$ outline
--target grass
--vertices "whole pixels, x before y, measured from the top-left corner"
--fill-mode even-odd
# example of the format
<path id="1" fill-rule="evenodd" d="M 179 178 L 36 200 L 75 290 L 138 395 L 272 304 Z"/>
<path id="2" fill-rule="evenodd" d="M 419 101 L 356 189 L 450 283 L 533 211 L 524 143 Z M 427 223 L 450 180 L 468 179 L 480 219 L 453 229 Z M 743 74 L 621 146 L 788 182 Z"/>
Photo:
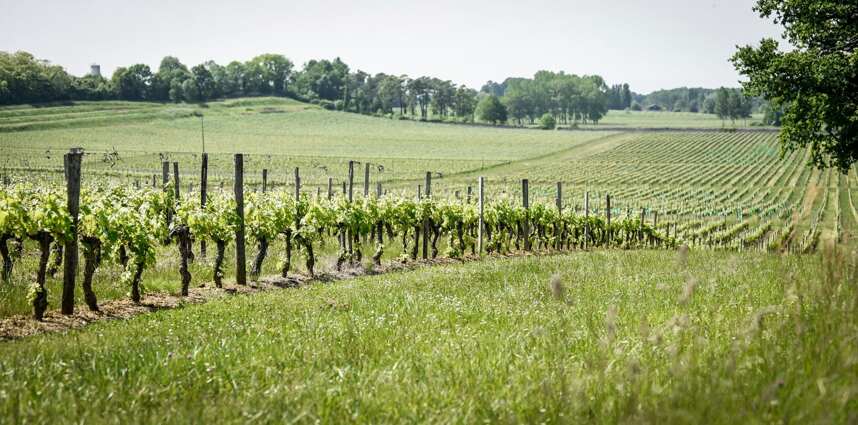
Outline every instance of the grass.
<path id="1" fill-rule="evenodd" d="M 286 99 L 254 98 L 211 103 L 205 106 L 118 102 L 83 102 L 70 106 L 0 107 L 0 167 L 17 179 L 61 184 L 61 154 L 73 145 L 85 147 L 84 181 L 147 182 L 165 159 L 180 162 L 183 182 L 194 183 L 200 152 L 198 112 L 204 113 L 212 190 L 231 181 L 231 153 L 245 151 L 248 188 L 257 188 L 263 167 L 275 186 L 289 185 L 296 165 L 309 192 L 332 176 L 339 184 L 351 159 L 374 164 L 372 180 L 411 194 L 426 170 L 442 172 L 432 183 L 440 197 L 487 177 L 489 196 L 516 195 L 520 178 L 530 178 L 533 201 L 552 202 L 554 182 L 562 180 L 567 208 L 581 208 L 584 191 L 590 191 L 594 215 L 603 214 L 601 200 L 609 192 L 619 213 L 637 216 L 641 208 L 661 212 L 659 226 L 679 224 L 681 238 L 693 245 L 705 227 L 724 222 L 722 231 L 746 221 L 749 227 L 729 240 L 740 253 L 692 249 L 686 261 L 667 251 L 598 251 L 443 266 L 214 301 L 113 322 L 105 321 L 69 333 L 44 335 L 0 344 L 0 417 L 15 423 L 172 423 L 393 422 L 714 423 L 753 422 L 842 423 L 856 420 L 858 385 L 858 298 L 856 262 L 828 252 L 799 256 L 760 253 L 741 239 L 769 223 L 763 242 L 794 221 L 791 243 L 798 244 L 819 211 L 823 243 L 838 222 L 844 235 L 854 234 L 857 173 L 841 176 L 807 169 L 803 151 L 779 160 L 774 134 L 707 132 L 537 131 L 422 123 L 331 112 Z M 720 119 L 698 114 L 611 112 L 598 127 L 665 127 L 720 128 Z M 0 317 L 30 312 L 25 295 L 35 269 L 35 249 L 29 241 L 10 285 L 0 284 Z M 177 248 L 159 247 L 158 263 L 143 275 L 146 291 L 178 293 Z M 128 296 L 115 265 L 106 264 L 96 273 L 95 290 L 101 301 Z M 210 280 L 210 258 L 192 263 L 193 286 Z M 283 243 L 276 242 L 266 260 L 264 274 L 275 274 Z M 334 243 L 318 250 L 320 270 L 332 267 Z M 61 273 L 48 281 L 52 307 L 57 307 Z M 397 241 L 384 250 L 387 262 L 400 253 Z M 225 271 L 229 279 L 234 263 L 230 246 Z M 846 237 L 838 247 L 852 249 L 856 239 Z M 113 164 L 104 155 L 115 150 L 120 158 Z M 292 263 L 300 271 L 300 255 Z"/>
<path id="2" fill-rule="evenodd" d="M 587 128 L 610 127 L 649 128 L 710 128 L 714 129 L 727 128 L 745 128 L 750 127 L 752 123 L 760 123 L 762 115 L 757 114 L 748 119 L 733 121 L 719 119 L 718 115 L 686 112 L 662 112 L 640 111 L 627 111 L 611 110 L 606 115 L 597 125 L 587 125 L 582 127 Z"/>
<path id="3" fill-rule="evenodd" d="M 841 423 L 855 420 L 858 355 L 854 339 L 858 332 L 856 266 L 830 256 L 782 256 L 691 251 L 684 269 L 673 252 L 585 252 L 562 256 L 501 259 L 378 276 L 230 299 L 142 316 L 123 322 L 104 322 L 66 334 L 45 335 L 0 345 L 0 415 L 14 422 L 95 423 L 395 422 L 708 423 L 760 422 Z M 552 295 L 548 281 L 556 273 L 565 291 L 561 298 Z"/>
<path id="4" fill-rule="evenodd" d="M 83 147 L 89 154 L 84 161 L 84 172 L 96 176 L 147 178 L 159 173 L 162 158 L 180 162 L 184 170 L 194 170 L 191 176 L 197 175 L 201 145 L 200 120 L 190 116 L 195 112 L 204 114 L 206 150 L 210 155 L 210 175 L 215 179 L 231 179 L 233 152 L 244 152 L 248 162 L 246 173 L 257 180 L 262 168 L 270 169 L 275 177 L 284 182 L 296 166 L 301 167 L 307 184 L 325 184 L 328 175 L 343 179 L 349 159 L 383 166 L 386 180 L 412 179 L 428 170 L 448 175 L 566 149 L 602 137 L 601 133 L 579 132 L 544 132 L 536 130 L 513 130 L 485 127 L 453 126 L 375 118 L 356 114 L 331 112 L 290 100 L 261 98 L 211 103 L 205 108 L 195 106 L 128 103 L 128 111 L 144 110 L 140 119 L 137 112 L 121 113 L 123 105 L 115 105 L 116 109 L 94 110 L 98 103 L 67 107 L 28 109 L 30 122 L 3 124 L 13 119 L 2 115 L 19 111 L 0 108 L 0 125 L 28 126 L 26 131 L 0 132 L 0 144 L 3 148 L 0 164 L 14 176 L 31 179 L 34 171 L 44 173 L 56 179 L 62 176 L 60 155 L 73 146 Z M 114 164 L 103 161 L 104 154 L 116 150 L 120 160 Z M 163 114 L 178 114 L 182 119 L 160 119 Z M 64 120 L 61 116 L 76 116 Z"/>
<path id="5" fill-rule="evenodd" d="M 192 187 L 198 191 L 200 120 L 191 116 L 200 112 L 205 115 L 210 191 L 232 191 L 233 152 L 244 151 L 247 190 L 260 189 L 262 169 L 269 169 L 269 187 L 291 189 L 294 168 L 299 166 L 305 192 L 325 191 L 329 175 L 338 193 L 350 160 L 358 160 L 357 193 L 363 193 L 363 163 L 372 163 L 371 182 L 381 181 L 385 189 L 413 195 L 427 170 L 437 171 L 432 186 L 436 197 L 447 197 L 475 186 L 478 176 L 486 176 L 489 199 L 507 195 L 519 199 L 520 179 L 529 178 L 532 202 L 554 203 L 556 181 L 563 181 L 565 206 L 582 210 L 585 191 L 590 192 L 594 215 L 604 215 L 604 196 L 610 193 L 615 216 L 639 216 L 641 208 L 658 213 L 663 232 L 670 223 L 682 226 L 681 236 L 690 244 L 712 235 L 699 236 L 699 231 L 714 222 L 724 222 L 726 228 L 748 222 L 748 227 L 728 240 L 732 249 L 767 248 L 780 230 L 797 221 L 788 245 L 771 248 L 786 251 L 800 244 L 814 214 L 801 208 L 807 193 L 819 190 L 820 180 L 811 177 L 801 151 L 780 159 L 775 133 L 570 131 L 548 131 L 464 126 L 404 121 L 327 111 L 314 106 L 280 98 L 247 98 L 197 105 L 126 102 L 80 102 L 72 106 L 0 107 L 0 125 L 27 125 L 29 130 L 0 132 L 0 165 L 16 179 L 62 185 L 61 154 L 71 146 L 85 147 L 83 184 L 108 180 L 124 184 L 160 182 L 161 160 L 179 162 L 183 193 Z M 0 287 L 0 317 L 29 312 L 25 295 L 35 269 L 36 254 L 30 249 L 16 271 L 15 284 Z M 696 114 L 611 111 L 605 124 L 624 122 L 633 127 L 646 120 L 653 125 L 703 127 L 699 120 L 714 122 L 711 116 Z M 145 284 L 152 290 L 174 292 L 178 289 L 175 247 L 162 248 L 156 267 L 146 273 Z M 107 265 L 96 274 L 96 291 L 103 300 L 125 297 L 128 289 L 117 285 L 119 271 Z M 835 202 L 829 202 L 822 226 L 826 235 L 833 233 Z M 854 171 L 849 179 L 829 179 L 847 193 L 856 188 Z M 209 279 L 210 265 L 194 264 L 194 279 Z M 175 109 L 190 118 L 158 119 L 156 115 Z M 754 244 L 743 243 L 743 237 L 770 226 Z M 59 292 L 59 275 L 48 282 L 52 301 Z M 843 220 L 844 234 L 855 233 L 855 220 Z M 265 264 L 275 273 L 276 251 Z M 119 158 L 114 164 L 105 155 L 115 149 Z M 843 238 L 843 244 L 854 246 L 858 238 Z M 807 204 L 818 210 L 822 202 Z M 139 113 L 152 119 L 137 120 Z"/>

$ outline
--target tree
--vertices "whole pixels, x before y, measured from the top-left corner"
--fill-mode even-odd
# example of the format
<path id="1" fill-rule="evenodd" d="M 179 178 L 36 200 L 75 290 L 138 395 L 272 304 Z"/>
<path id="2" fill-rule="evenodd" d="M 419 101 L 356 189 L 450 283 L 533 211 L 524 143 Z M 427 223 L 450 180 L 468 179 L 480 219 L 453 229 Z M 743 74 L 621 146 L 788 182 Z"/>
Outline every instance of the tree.
<path id="1" fill-rule="evenodd" d="M 197 86 L 193 79 L 186 79 L 181 85 L 181 89 L 185 100 L 189 102 L 197 102 L 202 100 L 201 95 Z"/>
<path id="2" fill-rule="evenodd" d="M 421 120 L 427 120 L 428 109 L 431 99 L 430 89 L 431 87 L 431 79 L 428 77 L 418 77 L 420 78 L 410 80 L 407 86 L 409 93 L 409 98 L 413 103 L 410 104 L 413 115 L 414 111 L 414 106 L 415 102 L 419 106 L 421 114 Z"/>
<path id="3" fill-rule="evenodd" d="M 758 0 L 754 9 L 762 18 L 770 18 L 776 23 L 784 26 L 784 36 L 795 49 L 781 52 L 778 42 L 769 38 L 763 39 L 758 47 L 746 46 L 740 48 L 731 59 L 738 71 L 750 79 L 742 85 L 749 94 L 762 96 L 768 100 L 783 107 L 784 113 L 781 119 L 780 141 L 784 152 L 806 147 L 810 148 L 813 164 L 820 168 L 835 167 L 846 173 L 858 158 L 858 51 L 858 3 L 851 1 L 823 0 Z"/>
<path id="4" fill-rule="evenodd" d="M 726 88 L 722 87 L 717 90 L 715 97 L 714 112 L 721 120 L 730 118 L 730 93 Z"/>
<path id="5" fill-rule="evenodd" d="M 623 84 L 621 100 L 622 105 L 623 109 L 631 107 L 632 99 L 632 94 L 628 83 Z"/>
<path id="6" fill-rule="evenodd" d="M 456 115 L 462 118 L 466 121 L 472 121 L 477 104 L 477 91 L 469 88 L 461 84 L 456 90 L 455 99 L 455 110 Z"/>
<path id="7" fill-rule="evenodd" d="M 479 102 L 477 108 L 477 114 L 480 120 L 493 124 L 504 123 L 507 121 L 507 109 L 500 101 L 496 95 L 489 95 L 483 97 Z"/>
<path id="8" fill-rule="evenodd" d="M 304 98 L 309 99 L 322 99 L 334 101 L 345 97 L 345 91 L 349 73 L 349 67 L 338 58 L 336 58 L 332 61 L 328 60 L 312 60 L 306 63 L 302 71 L 297 74 L 294 81 L 295 89 L 295 93 Z"/>
<path id="9" fill-rule="evenodd" d="M 716 114 L 716 105 L 715 94 L 708 96 L 704 99 L 703 104 L 703 113 L 710 114 Z"/>
<path id="10" fill-rule="evenodd" d="M 765 103 L 761 108 L 763 115 L 762 123 L 765 125 L 778 127 L 781 126 L 781 120 L 783 113 L 780 108 L 775 108 L 771 103 Z"/>
<path id="11" fill-rule="evenodd" d="M 287 92 L 288 84 L 293 66 L 292 62 L 284 56 L 279 54 L 263 54 L 255 57 L 248 62 L 248 68 L 253 71 L 258 92 L 262 94 L 273 94 L 279 96 L 285 96 Z"/>
<path id="12" fill-rule="evenodd" d="M 175 97 L 176 91 L 171 89 L 180 84 L 190 77 L 190 73 L 187 67 L 177 58 L 173 56 L 165 56 L 161 61 L 157 72 L 152 78 L 150 93 L 150 99 L 162 101 L 171 100 L 177 103 L 185 99 L 181 96 Z"/>
<path id="13" fill-rule="evenodd" d="M 224 96 L 236 97 L 245 95 L 246 91 L 245 68 L 244 64 L 238 61 L 232 61 L 225 67 L 224 74 L 224 80 L 221 85 Z"/>
<path id="14" fill-rule="evenodd" d="M 212 98 L 215 92 L 215 81 L 210 71 L 204 65 L 198 65 L 192 68 L 192 79 L 193 83 L 196 87 L 196 92 L 199 101 L 206 101 Z"/>
<path id="15" fill-rule="evenodd" d="M 398 105 L 398 103 L 402 95 L 402 86 L 399 77 L 388 75 L 380 74 L 375 77 L 380 81 L 378 88 L 378 98 L 381 104 L 381 108 L 384 113 L 391 113 L 393 107 Z"/>
<path id="16" fill-rule="evenodd" d="M 549 113 L 545 113 L 540 117 L 539 124 L 541 129 L 549 130 L 553 130 L 556 126 L 556 121 L 553 115 Z"/>
<path id="17" fill-rule="evenodd" d="M 490 80 L 485 84 L 481 88 L 480 92 L 483 93 L 497 96 L 499 98 L 504 96 L 506 88 L 506 83 L 498 83 Z"/>
<path id="18" fill-rule="evenodd" d="M 118 98 L 124 100 L 145 100 L 149 99 L 149 90 L 152 79 L 152 74 L 148 65 L 142 64 L 136 64 L 127 68 L 121 67 L 116 69 L 112 77 L 113 82 Z"/>
<path id="19" fill-rule="evenodd" d="M 0 104 L 34 103 L 68 99 L 73 82 L 72 77 L 67 74 L 63 68 L 35 58 L 32 54 L 20 51 L 12 54 L 0 51 Z"/>

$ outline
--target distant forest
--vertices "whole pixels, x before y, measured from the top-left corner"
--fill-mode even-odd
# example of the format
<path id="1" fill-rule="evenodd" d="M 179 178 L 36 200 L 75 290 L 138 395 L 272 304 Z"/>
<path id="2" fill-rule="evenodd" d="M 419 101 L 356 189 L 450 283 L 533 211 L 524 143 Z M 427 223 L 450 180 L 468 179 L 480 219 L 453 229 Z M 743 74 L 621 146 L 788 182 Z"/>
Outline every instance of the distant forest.
<path id="1" fill-rule="evenodd" d="M 262 54 L 245 62 L 233 61 L 225 65 L 210 61 L 189 67 L 175 57 L 165 56 L 155 71 L 143 63 L 117 68 L 109 79 L 95 73 L 80 77 L 68 74 L 63 67 L 36 58 L 30 53 L 20 51 L 14 53 L 0 52 L 0 105 L 30 104 L 82 100 L 116 100 L 196 103 L 219 99 L 252 96 L 282 96 L 317 104 L 327 109 L 421 120 L 472 122 L 478 119 L 486 122 L 530 125 L 547 116 L 561 124 L 596 123 L 611 109 L 679 111 L 717 113 L 725 119 L 743 118 L 759 110 L 764 102 L 744 97 L 738 89 L 720 90 L 684 88 L 658 91 L 645 96 L 632 92 L 628 84 L 609 85 L 598 75 L 579 76 L 562 72 L 539 71 L 531 78 L 509 78 L 501 83 L 489 81 L 479 91 L 451 81 L 427 76 L 415 77 L 381 73 L 373 75 L 360 70 L 352 71 L 349 66 L 338 58 L 331 60 L 310 60 L 299 71 L 288 58 L 279 54 Z M 732 97 L 718 103 L 718 93 Z"/>

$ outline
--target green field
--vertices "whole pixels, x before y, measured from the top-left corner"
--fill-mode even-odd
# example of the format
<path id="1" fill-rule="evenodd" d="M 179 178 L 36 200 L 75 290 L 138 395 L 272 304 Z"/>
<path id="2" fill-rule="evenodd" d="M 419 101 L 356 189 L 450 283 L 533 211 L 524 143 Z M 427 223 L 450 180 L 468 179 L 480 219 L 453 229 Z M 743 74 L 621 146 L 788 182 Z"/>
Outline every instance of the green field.
<path id="1" fill-rule="evenodd" d="M 730 128 L 745 128 L 760 124 L 762 115 L 754 115 L 749 119 L 745 119 L 733 121 L 720 119 L 714 114 L 683 112 L 624 111 L 610 110 L 598 124 L 581 126 L 585 128 L 614 127 L 635 128 L 709 128 L 713 129 Z"/>
<path id="2" fill-rule="evenodd" d="M 858 331 L 856 264 L 820 262 L 820 257 L 691 252 L 686 269 L 672 252 L 602 252 L 538 258 L 505 259 L 405 272 L 246 297 L 240 296 L 122 321 L 95 324 L 84 330 L 0 344 L 0 415 L 14 423 L 46 422 L 127 423 L 317 423 L 366 422 L 503 423 L 735 423 L 736 417 L 748 422 L 847 423 L 858 409 L 855 388 L 858 367 L 855 336 Z M 548 284 L 557 273 L 563 294 L 554 295 Z"/>
<path id="3" fill-rule="evenodd" d="M 183 192 L 199 190 L 202 112 L 212 191 L 231 192 L 234 152 L 246 153 L 246 187 L 257 191 L 265 168 L 275 189 L 293 190 L 293 169 L 299 167 L 305 193 L 325 192 L 328 177 L 338 186 L 345 180 L 348 160 L 358 160 L 357 192 L 363 191 L 363 164 L 371 163 L 371 182 L 412 197 L 427 171 L 433 172 L 433 195 L 441 200 L 461 196 L 485 176 L 488 199 L 521 198 L 521 179 L 529 179 L 530 202 L 554 206 L 557 182 L 562 183 L 563 207 L 583 215 L 586 195 L 591 216 L 606 217 L 606 196 L 610 194 L 614 219 L 639 218 L 691 248 L 688 262 L 671 249 L 597 250 L 513 258 L 489 256 L 478 262 L 442 265 L 247 296 L 236 296 L 120 321 L 102 321 L 77 330 L 0 343 L 0 416 L 14 423 L 71 422 L 99 423 L 290 422 L 733 423 L 737 417 L 749 422 L 843 423 L 855 420 L 858 369 L 855 241 L 858 236 L 858 174 L 808 168 L 805 151 L 780 156 L 776 132 L 721 131 L 721 121 L 702 114 L 611 112 L 599 126 L 611 130 L 548 131 L 416 122 L 329 111 L 287 99 L 251 98 L 199 105 L 101 102 L 61 106 L 0 108 L 0 164 L 4 180 L 62 187 L 62 154 L 74 146 L 84 147 L 83 184 L 151 185 L 153 176 L 160 182 L 161 160 L 179 162 Z M 10 283 L 0 284 L 0 319 L 27 314 L 32 309 L 26 297 L 39 254 L 34 242 L 27 241 Z M 155 264 L 142 275 L 146 293 L 179 294 L 177 247 L 160 246 Z M 97 271 L 93 285 L 101 303 L 127 297 L 122 268 L 110 261 Z M 317 271 L 332 274 L 337 255 L 334 236 L 319 246 Z M 192 287 L 211 284 L 212 256 L 191 263 Z M 262 275 L 276 275 L 285 247 L 280 239 L 273 242 Z M 51 308 L 57 308 L 62 282 L 62 271 L 47 280 Z M 383 261 L 393 263 L 403 248 L 398 240 L 388 240 Z M 233 245 L 227 248 L 225 280 L 234 281 Z M 559 274 L 563 295 L 553 296 L 551 275 Z M 683 131 L 630 131 L 637 127 L 679 128 Z M 248 240 L 248 260 L 253 256 L 254 240 Z M 295 263 L 292 273 L 307 272 Z"/>
<path id="4" fill-rule="evenodd" d="M 252 189 L 259 189 L 263 167 L 269 170 L 270 185 L 291 188 L 294 167 L 300 167 L 305 192 L 325 191 L 330 176 L 337 186 L 344 180 L 349 159 L 373 163 L 371 181 L 381 181 L 385 189 L 414 194 L 426 171 L 436 172 L 432 190 L 440 197 L 464 196 L 468 186 L 475 187 L 478 176 L 486 176 L 488 197 L 519 196 L 521 178 L 529 178 L 532 201 L 553 204 L 558 180 L 563 183 L 564 206 L 582 211 L 585 192 L 589 192 L 594 215 L 604 215 L 605 196 L 610 194 L 615 215 L 638 217 L 643 208 L 646 220 L 676 234 L 679 240 L 692 246 L 745 250 L 812 252 L 825 243 L 854 246 L 858 224 L 858 174 L 840 175 L 832 171 L 820 172 L 804 166 L 807 156 L 798 152 L 780 159 L 775 133 L 703 132 L 540 131 L 412 122 L 327 111 L 287 99 L 259 98 L 210 103 L 207 107 L 120 102 L 83 103 L 74 106 L 0 108 L 0 126 L 23 126 L 14 131 L 0 132 L 1 162 L 13 180 L 44 180 L 53 185 L 62 185 L 61 153 L 71 146 L 85 147 L 84 183 L 108 180 L 149 185 L 154 174 L 160 184 L 161 158 L 179 162 L 186 188 L 198 190 L 200 120 L 191 114 L 201 111 L 205 114 L 206 148 L 210 156 L 210 186 L 230 188 L 232 183 L 232 152 L 246 152 L 246 183 Z M 27 313 L 26 290 L 37 256 L 30 250 L 24 267 L 15 268 L 17 285 L 0 288 L 0 316 Z M 177 292 L 176 266 L 171 247 L 146 275 L 147 287 L 157 291 Z M 125 297 L 127 289 L 117 285 L 122 269 L 104 266 L 96 277 L 96 286 L 105 299 Z M 619 113 L 616 117 L 656 117 L 659 126 L 687 125 L 691 113 Z M 209 279 L 210 261 L 192 265 L 195 285 Z M 60 274 L 48 280 L 54 294 L 59 293 Z M 103 155 L 116 149 L 118 162 L 106 162 Z M 273 244 L 271 257 L 280 256 L 282 244 Z M 363 184 L 362 168 L 356 178 L 359 193 Z M 275 261 L 268 262 L 265 271 L 276 273 Z M 392 241 L 388 253 L 400 251 L 397 241 Z M 184 118 L 162 118 L 172 110 Z M 323 271 L 330 267 L 331 257 L 320 266 Z M 323 254 L 333 257 L 332 247 Z M 137 114 L 151 115 L 144 121 Z"/>

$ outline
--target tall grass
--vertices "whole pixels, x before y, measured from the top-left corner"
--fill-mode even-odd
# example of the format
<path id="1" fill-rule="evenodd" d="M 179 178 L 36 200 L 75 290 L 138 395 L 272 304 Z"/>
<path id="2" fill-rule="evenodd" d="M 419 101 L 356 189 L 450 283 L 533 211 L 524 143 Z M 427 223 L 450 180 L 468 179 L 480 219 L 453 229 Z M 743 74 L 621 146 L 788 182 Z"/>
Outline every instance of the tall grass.
<path id="1" fill-rule="evenodd" d="M 550 257 L 505 259 L 392 274 L 231 299 L 147 315 L 123 322 L 102 323 L 64 335 L 49 335 L 0 344 L 0 416 L 14 423 L 228 423 L 341 422 L 672 423 L 845 423 L 856 420 L 858 387 L 858 274 L 855 256 L 831 253 L 809 257 L 690 251 L 686 267 L 679 267 L 674 252 L 592 252 Z"/>

